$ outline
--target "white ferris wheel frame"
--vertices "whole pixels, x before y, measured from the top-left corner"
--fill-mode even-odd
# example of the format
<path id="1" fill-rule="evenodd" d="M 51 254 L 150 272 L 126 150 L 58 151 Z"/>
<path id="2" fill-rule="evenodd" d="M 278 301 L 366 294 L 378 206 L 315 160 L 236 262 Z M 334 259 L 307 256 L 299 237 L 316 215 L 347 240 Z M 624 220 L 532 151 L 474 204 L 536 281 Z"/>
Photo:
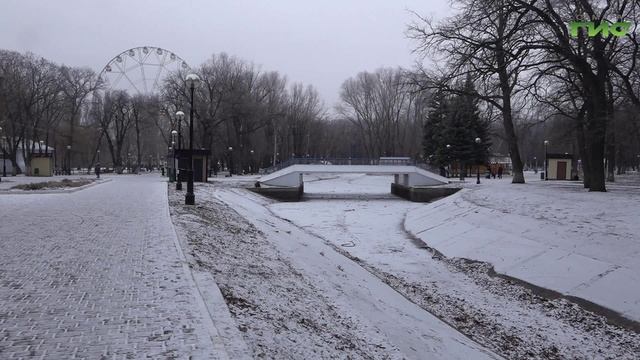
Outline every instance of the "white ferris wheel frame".
<path id="1" fill-rule="evenodd" d="M 113 90 L 124 80 L 139 94 L 150 94 L 158 91 L 161 85 L 161 76 L 163 72 L 168 73 L 168 67 L 177 64 L 180 70 L 189 70 L 190 66 L 180 57 L 173 52 L 162 48 L 151 46 L 141 46 L 126 50 L 112 58 L 102 70 L 98 76 L 107 84 L 109 90 Z M 130 75 L 138 70 L 142 78 L 143 89 L 140 89 L 138 85 L 132 80 Z M 155 67 L 155 72 L 153 78 L 148 78 L 145 70 L 154 70 Z M 111 81 L 106 74 L 115 75 L 115 80 Z M 150 90 L 146 80 L 152 80 L 153 82 Z"/>

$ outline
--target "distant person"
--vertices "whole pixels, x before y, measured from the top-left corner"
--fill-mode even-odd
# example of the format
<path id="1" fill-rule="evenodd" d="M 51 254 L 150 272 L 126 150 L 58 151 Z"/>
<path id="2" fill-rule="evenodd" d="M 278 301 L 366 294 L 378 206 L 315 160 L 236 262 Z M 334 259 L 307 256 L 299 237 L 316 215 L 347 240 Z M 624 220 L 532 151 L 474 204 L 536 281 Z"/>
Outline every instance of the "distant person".
<path id="1" fill-rule="evenodd" d="M 496 173 L 493 169 L 491 171 L 491 175 L 494 180 L 496 177 Z"/>
<path id="2" fill-rule="evenodd" d="M 498 169 L 498 178 L 500 179 L 502 178 L 503 170 L 502 166 L 501 165 Z"/>

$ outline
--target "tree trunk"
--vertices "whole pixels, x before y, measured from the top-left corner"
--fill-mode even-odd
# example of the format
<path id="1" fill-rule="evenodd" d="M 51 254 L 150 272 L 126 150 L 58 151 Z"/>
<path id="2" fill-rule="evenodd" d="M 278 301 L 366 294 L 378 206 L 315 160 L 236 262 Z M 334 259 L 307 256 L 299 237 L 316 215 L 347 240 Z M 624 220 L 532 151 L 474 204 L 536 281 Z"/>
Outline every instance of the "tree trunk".
<path id="1" fill-rule="evenodd" d="M 514 129 L 511 102 L 511 90 L 504 53 L 501 48 L 498 48 L 496 56 L 497 64 L 499 69 L 498 72 L 500 83 L 502 102 L 502 109 L 503 125 L 509 150 L 509 154 L 512 162 L 512 172 L 513 174 L 512 183 L 525 183 L 523 171 L 523 164 L 520 156 L 517 137 Z"/>
<path id="2" fill-rule="evenodd" d="M 590 156 L 586 144 L 585 138 L 584 119 L 584 111 L 581 116 L 579 114 L 576 135 L 577 133 L 577 139 L 579 150 L 581 160 L 582 158 L 583 182 L 584 188 L 590 188 L 591 180 Z"/>
<path id="3" fill-rule="evenodd" d="M 594 110 L 588 118 L 587 125 L 586 141 L 589 152 L 590 168 L 590 191 L 597 191 L 606 192 L 605 176 L 604 157 L 606 131 L 606 110 L 604 104 L 603 98 L 598 99 L 594 98 L 593 108 Z"/>
<path id="4" fill-rule="evenodd" d="M 590 183 L 590 191 L 595 191 L 606 192 L 605 175 L 605 171 L 603 159 L 604 159 L 604 136 L 600 136 L 600 137 L 592 139 L 590 149 L 590 166 L 591 170 Z"/>

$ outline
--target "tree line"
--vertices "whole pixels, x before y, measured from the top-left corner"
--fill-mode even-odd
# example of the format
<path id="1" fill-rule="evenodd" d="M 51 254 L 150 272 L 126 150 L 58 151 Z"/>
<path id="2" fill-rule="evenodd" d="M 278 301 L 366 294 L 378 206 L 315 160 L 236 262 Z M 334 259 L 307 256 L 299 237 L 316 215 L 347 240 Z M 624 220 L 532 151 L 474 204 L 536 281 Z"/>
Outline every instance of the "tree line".
<path id="1" fill-rule="evenodd" d="M 78 159 L 83 159 L 87 155 L 79 150 L 87 145 L 86 129 L 80 121 L 91 93 L 100 86 L 98 78 L 93 70 L 86 68 L 76 68 L 58 65 L 30 53 L 22 54 L 12 51 L 0 50 L 0 134 L 0 142 L 3 158 L 12 163 L 14 172 L 29 172 L 28 166 L 32 155 L 41 151 L 46 146 L 73 151 Z M 16 156 L 20 153 L 25 160 L 26 169 L 21 169 L 18 165 Z"/>
<path id="2" fill-rule="evenodd" d="M 408 35 L 416 41 L 418 52 L 434 61 L 436 65 L 420 69 L 414 82 L 423 89 L 476 97 L 502 125 L 499 134 L 503 138 L 512 161 L 515 183 L 523 183 L 523 144 L 528 142 L 527 136 L 537 137 L 538 145 L 533 147 L 537 154 L 545 139 L 553 149 L 566 148 L 566 137 L 572 137 L 570 146 L 577 150 L 584 173 L 584 186 L 592 191 L 606 191 L 605 180 L 614 181 L 614 170 L 637 164 L 639 152 L 640 72 L 638 65 L 640 46 L 636 31 L 640 15 L 640 2 L 632 0 L 605 1 L 561 0 L 551 1 L 505 0 L 455 0 L 452 5 L 459 10 L 454 16 L 438 22 L 415 14 L 416 21 L 409 27 Z M 606 34 L 590 34 L 585 30 L 571 35 L 570 24 L 575 20 L 593 22 L 599 26 L 625 21 L 633 24 L 626 35 Z M 469 76 L 476 85 L 472 92 L 456 87 L 456 83 Z"/>
<path id="3" fill-rule="evenodd" d="M 636 33 L 640 4 L 635 0 L 603 1 L 561 0 L 552 1 L 454 0 L 455 15 L 438 22 L 416 14 L 407 31 L 422 65 L 412 69 L 388 68 L 360 72 L 342 83 L 339 103 L 332 108 L 323 102 L 314 86 L 291 82 L 277 71 L 266 71 L 249 61 L 220 52 L 191 70 L 203 79 L 195 94 L 194 122 L 195 130 L 194 148 L 211 149 L 211 168 L 233 166 L 234 173 L 253 172 L 293 157 L 326 158 L 376 158 L 382 156 L 408 156 L 441 166 L 447 163 L 486 163 L 489 153 L 508 153 L 511 159 L 514 183 L 524 183 L 523 169 L 544 163 L 544 140 L 550 152 L 573 152 L 580 160 L 584 185 L 592 191 L 606 191 L 606 180 L 611 181 L 628 167 L 638 167 L 640 148 L 640 72 L 637 65 L 640 48 Z M 157 166 L 166 161 L 171 147 L 187 147 L 189 95 L 184 82 L 186 71 L 171 74 L 164 81 L 161 93 L 147 96 L 108 90 L 93 70 L 59 65 L 34 55 L 2 50 L 0 54 L 0 120 L 2 153 L 15 164 L 19 151 L 27 159 L 38 150 L 39 141 L 56 148 L 62 165 L 93 167 L 102 149 L 101 162 L 117 169 Z M 572 34 L 568 24 L 577 19 L 598 24 L 626 21 L 632 24 L 627 34 L 590 34 L 585 30 Z M 175 112 L 182 111 L 188 115 L 180 121 Z M 171 131 L 180 129 L 180 137 L 172 138 Z"/>
<path id="4" fill-rule="evenodd" d="M 429 98 L 412 85 L 407 71 L 400 68 L 384 68 L 371 72 L 363 72 L 345 81 L 341 91 L 341 102 L 332 113 L 313 86 L 289 82 L 286 77 L 275 71 L 264 71 L 251 62 L 223 53 L 214 55 L 196 68 L 173 73 L 165 79 L 160 93 L 149 95 L 133 94 L 120 90 L 110 90 L 94 70 L 59 65 L 32 54 L 0 50 L 0 134 L 3 157 L 12 162 L 15 173 L 30 173 L 29 164 L 31 157 L 40 151 L 40 143 L 56 149 L 56 167 L 63 169 L 79 167 L 90 169 L 99 162 L 121 174 L 127 168 L 131 171 L 163 164 L 170 155 L 170 148 L 188 148 L 189 95 L 184 79 L 189 70 L 199 75 L 202 84 L 195 90 L 194 113 L 194 149 L 211 149 L 211 169 L 232 165 L 235 173 L 253 172 L 293 157 L 324 158 L 375 158 L 381 156 L 420 156 L 422 123 Z M 26 160 L 24 169 L 17 163 L 18 153 Z M 181 120 L 175 115 L 179 110 L 188 115 Z M 179 131 L 179 137 L 171 136 L 174 130 Z"/>

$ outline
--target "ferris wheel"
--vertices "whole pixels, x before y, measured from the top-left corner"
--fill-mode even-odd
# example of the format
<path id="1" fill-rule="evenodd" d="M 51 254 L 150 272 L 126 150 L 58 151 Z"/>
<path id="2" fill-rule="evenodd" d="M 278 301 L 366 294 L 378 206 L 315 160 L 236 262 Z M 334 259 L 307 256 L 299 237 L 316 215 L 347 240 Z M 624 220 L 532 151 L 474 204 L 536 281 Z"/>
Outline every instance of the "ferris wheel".
<path id="1" fill-rule="evenodd" d="M 146 95 L 158 93 L 162 85 L 165 78 L 172 73 L 183 71 L 190 69 L 189 65 L 180 57 L 173 52 L 162 48 L 150 46 L 143 46 L 130 49 L 123 52 L 112 58 L 102 70 L 99 75 L 105 85 L 105 90 L 124 90 L 130 93 Z"/>

